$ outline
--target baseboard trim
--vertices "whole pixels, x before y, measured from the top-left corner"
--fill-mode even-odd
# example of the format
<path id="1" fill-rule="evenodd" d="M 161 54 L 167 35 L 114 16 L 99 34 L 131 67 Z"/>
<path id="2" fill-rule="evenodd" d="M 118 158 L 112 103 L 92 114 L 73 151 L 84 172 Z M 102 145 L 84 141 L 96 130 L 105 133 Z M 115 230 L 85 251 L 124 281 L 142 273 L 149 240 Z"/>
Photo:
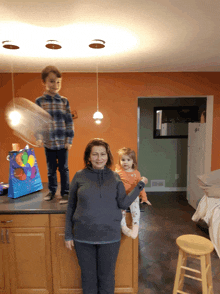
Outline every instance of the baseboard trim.
<path id="1" fill-rule="evenodd" d="M 187 187 L 145 187 L 145 191 L 148 192 L 164 192 L 171 191 L 169 192 L 182 191 L 187 191 Z"/>

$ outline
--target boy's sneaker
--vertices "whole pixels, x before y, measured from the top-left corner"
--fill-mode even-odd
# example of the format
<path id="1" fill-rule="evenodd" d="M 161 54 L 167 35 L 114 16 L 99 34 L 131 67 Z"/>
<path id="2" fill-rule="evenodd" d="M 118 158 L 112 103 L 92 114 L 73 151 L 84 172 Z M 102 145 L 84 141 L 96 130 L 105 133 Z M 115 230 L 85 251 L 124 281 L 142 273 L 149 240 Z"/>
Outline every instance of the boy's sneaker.
<path id="1" fill-rule="evenodd" d="M 68 193 L 64 193 L 66 194 L 62 195 L 62 199 L 60 199 L 59 203 L 61 204 L 65 204 L 68 203 L 69 194 Z"/>
<path id="2" fill-rule="evenodd" d="M 55 194 L 51 192 L 49 192 L 44 198 L 45 201 L 51 201 L 55 196 Z"/>

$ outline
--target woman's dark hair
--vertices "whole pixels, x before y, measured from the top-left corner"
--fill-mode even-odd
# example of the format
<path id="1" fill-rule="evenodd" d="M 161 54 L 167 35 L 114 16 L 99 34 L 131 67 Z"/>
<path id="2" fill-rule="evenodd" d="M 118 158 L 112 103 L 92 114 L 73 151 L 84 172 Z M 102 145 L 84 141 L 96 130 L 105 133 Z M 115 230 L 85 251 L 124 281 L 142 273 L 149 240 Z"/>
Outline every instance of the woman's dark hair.
<path id="1" fill-rule="evenodd" d="M 135 151 L 129 148 L 125 147 L 124 147 L 118 150 L 119 159 L 118 162 L 121 167 L 120 161 L 123 155 L 127 155 L 128 156 L 133 160 L 133 164 L 132 167 L 133 169 L 137 169 L 137 161 Z"/>
<path id="2" fill-rule="evenodd" d="M 92 148 L 95 146 L 101 146 L 105 147 L 108 157 L 107 164 L 106 162 L 106 167 L 110 168 L 112 166 L 113 162 L 113 157 L 111 152 L 110 147 L 108 143 L 103 140 L 105 139 L 96 138 L 94 139 L 93 139 L 88 143 L 84 152 L 84 159 L 85 167 L 92 167 L 90 160 L 89 160 Z"/>
<path id="3" fill-rule="evenodd" d="M 41 77 L 43 81 L 44 82 L 45 82 L 47 77 L 50 73 L 51 72 L 55 74 L 58 78 L 61 78 L 62 75 L 60 71 L 54 66 L 48 66 L 44 68 L 41 73 Z"/>

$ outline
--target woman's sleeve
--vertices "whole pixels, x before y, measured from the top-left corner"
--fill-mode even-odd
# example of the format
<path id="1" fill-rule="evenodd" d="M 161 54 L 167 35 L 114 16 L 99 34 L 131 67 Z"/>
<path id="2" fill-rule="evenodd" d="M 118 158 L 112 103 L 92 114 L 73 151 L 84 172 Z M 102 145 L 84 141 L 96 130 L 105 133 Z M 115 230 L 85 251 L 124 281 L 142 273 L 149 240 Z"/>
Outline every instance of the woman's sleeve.
<path id="1" fill-rule="evenodd" d="M 76 174 L 73 179 L 70 186 L 70 192 L 69 197 L 67 210 L 66 215 L 65 236 L 65 240 L 73 240 L 73 235 L 72 231 L 73 227 L 73 216 L 76 208 L 77 202 L 77 195 L 78 185 L 77 178 L 77 174 Z"/>
<path id="2" fill-rule="evenodd" d="M 117 181 L 118 179 L 117 188 L 117 199 L 118 207 L 125 210 L 130 206 L 133 201 L 137 198 L 144 187 L 145 186 L 144 182 L 140 181 L 134 189 L 127 195 L 125 190 L 124 185 L 119 176 L 117 175 L 118 176 Z"/>

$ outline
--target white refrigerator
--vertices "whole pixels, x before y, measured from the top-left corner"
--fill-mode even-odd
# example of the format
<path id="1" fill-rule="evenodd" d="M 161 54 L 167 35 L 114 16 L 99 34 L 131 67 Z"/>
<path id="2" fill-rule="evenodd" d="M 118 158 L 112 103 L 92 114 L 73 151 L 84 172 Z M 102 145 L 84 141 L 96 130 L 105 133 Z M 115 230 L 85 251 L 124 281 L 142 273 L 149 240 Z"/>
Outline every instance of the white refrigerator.
<path id="1" fill-rule="evenodd" d="M 205 173 L 205 149 L 206 143 L 205 145 L 206 131 L 206 123 L 188 123 L 188 141 L 187 176 L 187 199 L 189 203 L 192 207 L 196 209 L 198 204 L 200 200 L 204 194 L 203 190 L 198 186 L 198 180 L 197 176 Z"/>

